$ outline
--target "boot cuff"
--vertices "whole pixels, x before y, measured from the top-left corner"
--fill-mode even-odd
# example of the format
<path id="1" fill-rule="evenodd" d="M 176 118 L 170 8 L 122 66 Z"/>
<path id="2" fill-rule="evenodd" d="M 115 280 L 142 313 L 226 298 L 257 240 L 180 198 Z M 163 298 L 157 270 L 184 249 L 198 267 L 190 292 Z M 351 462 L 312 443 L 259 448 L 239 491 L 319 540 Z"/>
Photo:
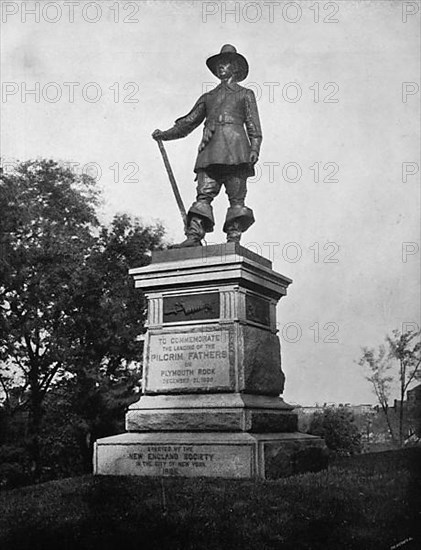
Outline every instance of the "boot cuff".
<path id="1" fill-rule="evenodd" d="M 240 226 L 242 232 L 246 231 L 255 221 L 252 209 L 245 206 L 234 206 L 228 208 L 225 222 L 222 230 L 226 233 L 228 232 L 230 227 L 234 222 L 238 222 Z"/>

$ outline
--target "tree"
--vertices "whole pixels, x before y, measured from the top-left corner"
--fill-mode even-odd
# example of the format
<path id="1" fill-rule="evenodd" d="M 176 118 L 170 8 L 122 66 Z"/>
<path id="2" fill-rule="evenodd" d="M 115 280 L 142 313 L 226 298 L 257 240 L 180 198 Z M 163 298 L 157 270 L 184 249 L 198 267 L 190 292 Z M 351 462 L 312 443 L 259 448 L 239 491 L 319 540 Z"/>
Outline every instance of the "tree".
<path id="1" fill-rule="evenodd" d="M 72 347 L 70 353 L 72 380 L 67 382 L 67 388 L 72 400 L 72 409 L 81 419 L 78 427 L 80 448 L 84 456 L 85 467 L 90 469 L 93 442 L 96 438 L 114 433 L 127 405 L 137 399 L 135 390 L 139 385 L 140 369 L 143 351 L 143 341 L 141 336 L 145 331 L 145 300 L 143 294 L 134 288 L 133 281 L 128 272 L 128 268 L 147 265 L 150 261 L 150 250 L 162 247 L 163 230 L 162 226 L 143 226 L 139 220 L 132 220 L 126 215 L 119 215 L 114 217 L 111 227 L 102 227 L 88 258 L 85 271 L 81 272 L 77 292 L 74 297 L 74 324 L 71 331 Z M 138 369 L 132 367 L 137 364 Z"/>
<path id="2" fill-rule="evenodd" d="M 343 455 L 355 454 L 361 452 L 362 444 L 360 431 L 354 421 L 354 417 L 352 413 L 344 408 L 327 407 L 321 412 L 316 412 L 312 419 L 308 433 L 323 437 L 328 448 L 338 454 Z"/>
<path id="3" fill-rule="evenodd" d="M 45 399 L 52 388 L 60 384 L 70 392 L 75 414 L 92 432 L 92 427 L 100 425 L 103 405 L 112 402 L 108 409 L 122 408 L 140 376 L 130 367 L 133 361 L 141 362 L 142 346 L 141 335 L 144 330 L 144 299 L 141 293 L 135 290 L 127 268 L 148 264 L 150 250 L 162 246 L 163 230 L 161 226 L 143 226 L 139 220 L 132 220 L 126 215 L 116 216 L 110 227 L 101 227 L 96 215 L 98 196 L 94 180 L 86 175 L 79 175 L 51 160 L 22 162 L 10 173 L 1 172 L 0 205 L 1 211 L 0 230 L 2 255 L 0 259 L 0 359 L 2 366 L 0 380 L 8 409 L 25 408 L 29 411 L 30 450 L 35 478 L 40 473 L 40 441 Z M 19 388 L 19 402 L 14 398 L 16 387 Z"/>
<path id="4" fill-rule="evenodd" d="M 74 274 L 78 272 L 84 264 L 86 252 L 93 242 L 92 229 L 98 226 L 95 210 L 97 196 L 93 179 L 85 175 L 79 176 L 51 160 L 22 162 L 10 173 L 1 172 L 0 208 L 2 212 L 0 223 L 0 232 L 2 243 L 2 255 L 0 265 L 0 359 L 4 364 L 2 378 L 3 388 L 8 399 L 10 386 L 18 370 L 22 377 L 25 396 L 21 406 L 27 406 L 30 414 L 31 450 L 34 472 L 39 473 L 39 434 L 42 417 L 42 402 L 53 380 L 65 372 L 70 326 L 75 323 L 70 311 L 75 284 Z"/>
<path id="5" fill-rule="evenodd" d="M 380 345 L 377 352 L 372 348 L 363 347 L 359 363 L 367 372 L 367 380 L 371 383 L 386 420 L 391 437 L 394 442 L 402 446 L 405 438 L 405 395 L 411 383 L 420 378 L 421 347 L 420 338 L 420 331 L 409 331 L 402 333 L 395 329 L 391 336 L 386 337 L 386 345 Z M 399 418 L 397 431 L 393 426 L 393 422 L 389 400 L 396 380 L 398 382 L 400 399 L 398 405 L 398 412 Z"/>

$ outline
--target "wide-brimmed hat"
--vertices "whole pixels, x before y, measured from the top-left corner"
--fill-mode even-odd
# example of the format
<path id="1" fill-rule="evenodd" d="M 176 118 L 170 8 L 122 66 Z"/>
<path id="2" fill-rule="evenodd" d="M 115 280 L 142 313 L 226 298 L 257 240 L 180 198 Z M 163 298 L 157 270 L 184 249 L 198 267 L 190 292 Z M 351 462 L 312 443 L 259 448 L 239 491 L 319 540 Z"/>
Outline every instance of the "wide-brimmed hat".
<path id="1" fill-rule="evenodd" d="M 218 62 L 222 60 L 231 62 L 233 61 L 237 64 L 238 70 L 236 81 L 242 81 L 247 77 L 249 69 L 248 63 L 246 59 L 240 54 L 239 54 L 234 46 L 230 44 L 226 44 L 222 46 L 220 53 L 213 56 L 207 59 L 206 64 L 213 74 L 217 77 L 217 68 Z"/>

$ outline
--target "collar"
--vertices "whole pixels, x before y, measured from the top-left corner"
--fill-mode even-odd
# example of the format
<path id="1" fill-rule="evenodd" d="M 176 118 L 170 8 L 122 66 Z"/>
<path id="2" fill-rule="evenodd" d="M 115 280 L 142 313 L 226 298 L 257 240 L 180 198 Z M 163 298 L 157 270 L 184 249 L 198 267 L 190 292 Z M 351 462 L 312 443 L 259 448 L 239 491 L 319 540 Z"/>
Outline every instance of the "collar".
<path id="1" fill-rule="evenodd" d="M 230 83 L 225 82 L 221 82 L 215 89 L 216 90 L 224 89 L 228 89 L 231 91 L 236 92 L 242 87 L 236 82 L 234 81 Z"/>

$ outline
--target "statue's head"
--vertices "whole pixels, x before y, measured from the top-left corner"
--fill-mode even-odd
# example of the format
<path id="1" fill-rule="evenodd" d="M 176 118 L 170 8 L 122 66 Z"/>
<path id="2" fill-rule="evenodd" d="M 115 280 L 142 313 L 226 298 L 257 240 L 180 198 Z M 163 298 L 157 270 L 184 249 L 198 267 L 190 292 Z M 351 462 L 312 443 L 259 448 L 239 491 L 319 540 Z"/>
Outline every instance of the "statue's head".
<path id="1" fill-rule="evenodd" d="M 220 53 L 207 59 L 206 64 L 213 74 L 222 80 L 227 80 L 230 76 L 226 77 L 227 71 L 237 81 L 242 81 L 247 77 L 248 71 L 248 64 L 246 60 L 242 55 L 238 53 L 235 47 L 229 44 L 225 44 L 221 49 Z"/>
<path id="2" fill-rule="evenodd" d="M 236 82 L 241 76 L 241 70 L 238 64 L 234 60 L 230 61 L 222 59 L 217 63 L 216 72 L 218 77 L 221 81 L 228 80 L 232 77 Z"/>

